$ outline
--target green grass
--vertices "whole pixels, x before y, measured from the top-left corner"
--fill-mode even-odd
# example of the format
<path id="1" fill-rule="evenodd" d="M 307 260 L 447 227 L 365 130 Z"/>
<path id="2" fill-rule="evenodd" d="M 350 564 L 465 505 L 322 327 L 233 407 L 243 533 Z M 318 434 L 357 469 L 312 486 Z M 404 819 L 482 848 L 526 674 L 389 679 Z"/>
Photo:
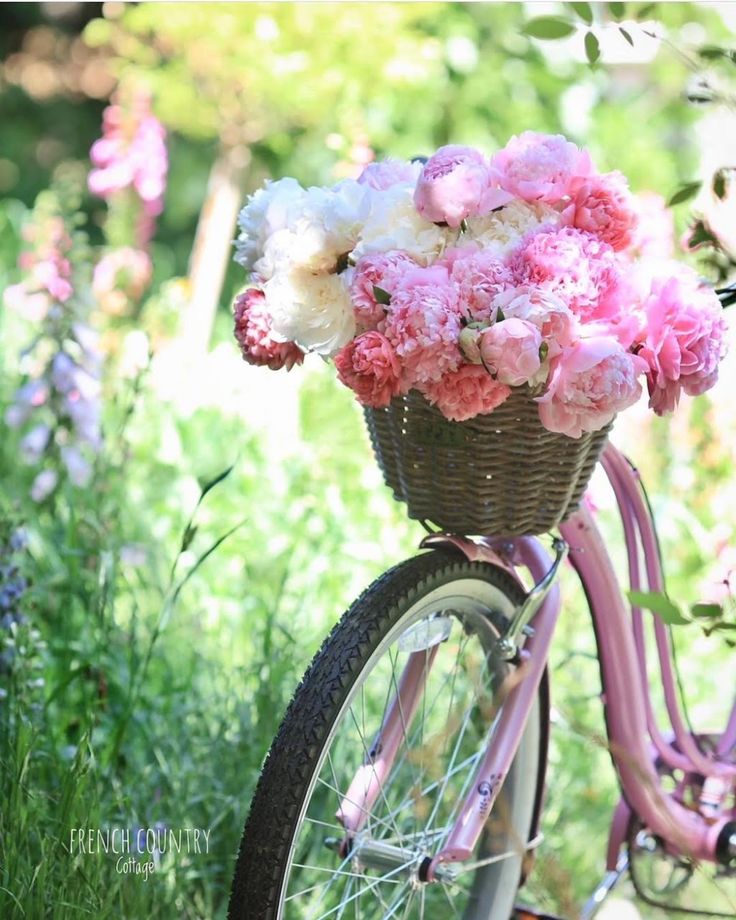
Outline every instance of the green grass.
<path id="1" fill-rule="evenodd" d="M 259 768 L 292 691 L 325 633 L 355 595 L 388 565 L 414 552 L 423 530 L 405 519 L 376 474 L 360 418 L 348 393 L 338 390 L 325 369 L 293 379 L 300 398 L 298 436 L 269 442 L 263 430 L 212 406 L 179 413 L 144 386 L 122 436 L 113 436 L 93 489 L 63 491 L 54 503 L 38 509 L 25 498 L 33 473 L 15 462 L 15 434 L 3 438 L 0 459 L 5 502 L 26 520 L 31 540 L 24 566 L 33 580 L 25 605 L 29 626 L 15 641 L 20 651 L 0 709 L 0 915 L 4 918 L 223 917 L 237 844 Z M 572 594 L 565 608 L 552 663 L 555 722 L 545 829 L 547 841 L 532 890 L 550 909 L 563 909 L 586 895 L 601 874 L 608 823 L 618 793 L 607 753 L 595 738 L 603 731 L 592 631 L 581 598 Z M 70 853 L 71 828 L 152 827 L 159 821 L 168 828 L 209 829 L 209 853 L 164 855 L 148 880 L 118 872 L 114 855 Z M 109 409 L 108 430 L 117 432 L 129 394 L 121 381 Z M 691 592 L 692 548 L 674 541 L 687 576 L 674 585 Z M 232 471 L 200 500 L 203 485 L 234 463 Z M 695 701 L 709 709 L 708 691 L 695 686 Z"/>

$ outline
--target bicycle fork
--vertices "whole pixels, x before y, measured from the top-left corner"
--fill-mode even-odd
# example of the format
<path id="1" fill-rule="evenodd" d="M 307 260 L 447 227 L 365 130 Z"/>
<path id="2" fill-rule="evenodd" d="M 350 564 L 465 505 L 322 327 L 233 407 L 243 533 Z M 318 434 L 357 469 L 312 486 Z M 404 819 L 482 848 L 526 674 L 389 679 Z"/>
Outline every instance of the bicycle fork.
<path id="1" fill-rule="evenodd" d="M 537 540 L 525 537 L 509 542 L 486 540 L 475 542 L 442 535 L 428 538 L 423 545 L 434 546 L 444 537 L 471 558 L 503 565 L 517 577 L 513 566 L 522 565 L 528 569 L 535 581 L 535 585 L 515 613 L 506 631 L 498 640 L 497 653 L 502 660 L 513 661 L 517 666 L 506 685 L 496 725 L 478 765 L 469 791 L 444 845 L 434 858 L 426 857 L 419 867 L 418 878 L 422 881 L 429 882 L 453 876 L 452 864 L 467 860 L 474 850 L 517 752 L 546 664 L 550 644 L 560 609 L 559 589 L 555 582 L 559 567 L 567 553 L 567 544 L 560 540 L 554 542 L 556 557 L 553 562 Z M 347 832 L 342 845 L 346 856 L 352 840 L 361 832 L 389 774 L 402 741 L 407 739 L 409 726 L 421 698 L 438 645 L 411 653 L 376 738 L 342 799 L 336 817 Z M 378 854 L 372 853 L 381 841 L 368 841 L 358 847 L 367 862 L 376 858 L 397 860 L 397 864 L 406 863 L 410 854 L 399 847 L 382 846 Z M 523 634 L 526 638 L 522 648 L 519 643 Z M 388 848 L 397 853 L 382 852 Z"/>

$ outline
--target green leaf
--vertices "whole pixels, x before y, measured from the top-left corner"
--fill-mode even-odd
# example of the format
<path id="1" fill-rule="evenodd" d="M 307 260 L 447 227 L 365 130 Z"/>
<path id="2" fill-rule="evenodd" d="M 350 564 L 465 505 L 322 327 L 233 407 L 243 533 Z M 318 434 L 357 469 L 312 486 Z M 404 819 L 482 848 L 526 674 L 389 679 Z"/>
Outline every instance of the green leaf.
<path id="1" fill-rule="evenodd" d="M 624 28 L 619 26 L 619 30 L 622 35 L 629 44 L 633 47 L 634 45 L 634 41 L 629 32 Z"/>
<path id="2" fill-rule="evenodd" d="M 706 223 L 701 218 L 693 224 L 692 229 L 686 239 L 686 243 L 687 249 L 691 251 L 696 249 L 702 245 L 710 245 L 717 244 L 717 240 L 710 230 Z"/>
<path id="3" fill-rule="evenodd" d="M 378 304 L 385 305 L 389 305 L 391 300 L 390 295 L 387 291 L 380 287 L 374 284 L 373 289 L 373 294 L 375 299 Z"/>
<path id="4" fill-rule="evenodd" d="M 506 319 L 502 309 L 499 306 L 499 308 L 497 308 L 495 322 L 500 322 Z"/>
<path id="5" fill-rule="evenodd" d="M 635 18 L 640 21 L 643 19 L 647 18 L 650 14 L 654 12 L 658 5 L 659 4 L 655 2 L 646 4 L 637 10 L 635 14 Z"/>
<path id="6" fill-rule="evenodd" d="M 722 168 L 717 171 L 713 177 L 712 186 L 713 192 L 719 200 L 723 200 L 726 196 L 727 180 L 727 170 Z"/>
<path id="7" fill-rule="evenodd" d="M 520 30 L 529 37 L 546 40 L 551 40 L 560 39 L 568 36 L 575 31 L 575 26 L 568 20 L 552 16 L 543 16 L 532 19 Z"/>
<path id="8" fill-rule="evenodd" d="M 221 482 L 230 475 L 236 464 L 231 464 L 231 465 L 206 483 L 201 487 L 200 502 L 208 493 L 210 491 Z"/>
<path id="9" fill-rule="evenodd" d="M 697 54 L 704 60 L 713 60 L 723 58 L 732 62 L 736 62 L 736 50 L 730 48 L 726 48 L 715 46 L 704 46 L 697 50 Z"/>
<path id="10" fill-rule="evenodd" d="M 625 16 L 626 8 L 626 4 L 623 2 L 609 2 L 607 5 L 611 14 L 616 21 L 620 21 Z"/>
<path id="11" fill-rule="evenodd" d="M 722 606 L 716 603 L 697 603 L 691 607 L 691 613 L 694 617 L 703 618 L 715 618 L 720 616 L 723 614 L 723 610 Z"/>
<path id="12" fill-rule="evenodd" d="M 181 545 L 180 552 L 185 552 L 189 547 L 193 541 L 198 529 L 197 525 L 188 524 L 183 534 Z"/>
<path id="13" fill-rule="evenodd" d="M 690 622 L 682 613 L 677 605 L 664 594 L 653 592 L 628 591 L 628 597 L 633 605 L 651 610 L 661 618 L 663 622 L 672 625 L 682 625 Z"/>
<path id="14" fill-rule="evenodd" d="M 585 36 L 584 42 L 586 55 L 589 63 L 593 65 L 597 62 L 600 56 L 600 47 L 598 39 L 592 31 L 588 31 Z"/>
<path id="15" fill-rule="evenodd" d="M 589 27 L 593 22 L 593 14 L 590 3 L 586 2 L 570 2 L 569 5 L 579 18 L 583 20 Z"/>
<path id="16" fill-rule="evenodd" d="M 700 181 L 693 181 L 682 185 L 677 191 L 675 191 L 668 201 L 666 206 L 670 207 L 684 202 L 694 197 L 700 189 L 702 184 Z"/>

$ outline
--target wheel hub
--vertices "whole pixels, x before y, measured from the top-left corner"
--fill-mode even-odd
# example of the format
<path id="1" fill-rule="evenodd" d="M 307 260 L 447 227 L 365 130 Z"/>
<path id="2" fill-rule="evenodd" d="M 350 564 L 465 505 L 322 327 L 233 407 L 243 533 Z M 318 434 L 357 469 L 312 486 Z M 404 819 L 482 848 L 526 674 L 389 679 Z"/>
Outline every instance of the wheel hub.
<path id="1" fill-rule="evenodd" d="M 420 849 L 413 849 L 396 845 L 372 838 L 366 834 L 361 834 L 348 843 L 349 853 L 357 869 L 374 869 L 386 872 L 393 872 L 396 878 L 410 878 L 417 884 L 427 882 L 426 873 L 422 871 L 423 866 L 431 861 L 431 857 Z M 455 866 L 440 864 L 434 872 L 434 878 L 438 881 L 454 881 L 459 871 Z M 346 841 L 328 837 L 324 844 L 331 849 L 346 852 L 343 848 Z"/>

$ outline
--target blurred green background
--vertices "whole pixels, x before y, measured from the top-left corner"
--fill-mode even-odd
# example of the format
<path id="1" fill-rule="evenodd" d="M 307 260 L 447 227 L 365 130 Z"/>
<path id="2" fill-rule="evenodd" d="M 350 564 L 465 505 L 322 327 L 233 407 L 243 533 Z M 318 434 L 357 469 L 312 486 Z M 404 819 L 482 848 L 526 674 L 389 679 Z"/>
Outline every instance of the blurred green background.
<path id="1" fill-rule="evenodd" d="M 117 316 L 86 303 L 104 344 L 102 448 L 90 484 L 80 489 L 67 478 L 42 502 L 29 496 L 37 469 L 22 462 L 19 431 L 1 420 L 30 369 L 25 349 L 37 333 L 29 317 L 0 305 L 0 536 L 22 526 L 29 545 L 13 557 L 30 583 L 22 598 L 22 622 L 3 629 L 0 674 L 0 917 L 223 917 L 238 840 L 258 771 L 290 695 L 326 631 L 359 591 L 390 564 L 414 552 L 423 531 L 394 504 L 374 465 L 358 409 L 329 366 L 315 360 L 285 376 L 244 366 L 231 339 L 230 302 L 245 279 L 228 257 L 236 206 L 268 176 L 295 175 L 302 183 L 325 183 L 356 172 L 370 157 L 419 155 L 451 140 L 491 150 L 525 128 L 562 133 L 589 147 L 600 169 L 622 169 L 635 190 L 669 194 L 710 168 L 714 112 L 687 103 L 694 48 L 732 43 L 734 4 L 594 4 L 603 57 L 594 68 L 585 61 L 580 30 L 565 43 L 535 41 L 523 33 L 530 17 L 551 12 L 581 24 L 570 3 L 165 4 L 4 4 L 0 10 L 0 288 L 22 281 L 23 230 L 39 192 L 64 180 L 77 185 L 78 229 L 94 252 L 111 238 L 105 203 L 87 193 L 83 178 L 105 105 L 122 80 L 145 86 L 168 133 L 169 174 L 163 211 L 151 247 L 154 278 L 144 294 Z M 675 419 L 663 421 L 635 408 L 613 434 L 643 469 L 661 525 L 670 594 L 688 604 L 708 597 L 735 566 L 733 359 L 710 396 L 684 403 Z M 618 791 L 605 747 L 592 630 L 572 582 L 552 664 L 555 715 L 544 847 L 528 892 L 540 905 L 571 917 L 602 874 L 607 828 Z M 163 858 L 149 880 L 118 874 L 113 858 L 69 853 L 71 827 L 152 827 L 211 828 L 209 853 Z M 677 632 L 679 659 L 695 724 L 719 727 L 732 700 L 733 652 L 722 640 L 689 627 Z M 614 512 L 605 490 L 595 493 L 610 545 L 622 555 Z M 723 904 L 702 877 L 694 901 L 701 908 Z M 647 39 L 636 18 L 660 28 L 666 40 Z M 615 32 L 617 18 L 637 36 L 633 48 Z M 679 234 L 688 225 L 689 203 L 675 209 Z M 232 465 L 231 472 L 209 491 L 205 486 Z M 638 904 L 641 917 L 665 916 Z"/>

